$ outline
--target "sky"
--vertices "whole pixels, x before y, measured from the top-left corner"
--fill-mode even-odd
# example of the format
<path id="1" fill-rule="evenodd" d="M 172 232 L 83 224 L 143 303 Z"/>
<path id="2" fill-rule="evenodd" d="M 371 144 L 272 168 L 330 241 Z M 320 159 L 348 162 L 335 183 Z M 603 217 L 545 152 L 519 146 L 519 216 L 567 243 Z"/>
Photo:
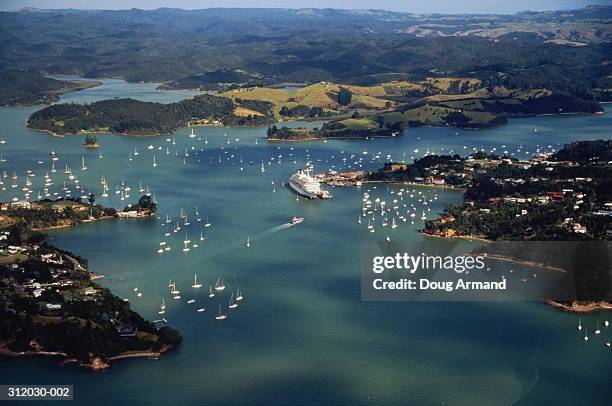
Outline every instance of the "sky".
<path id="1" fill-rule="evenodd" d="M 418 13 L 514 13 L 519 11 L 530 10 L 535 11 L 573 9 L 580 8 L 590 4 L 612 4 L 612 0 L 429 0 L 425 1 L 419 0 L 283 0 L 112 0 L 0 0 L 0 10 L 14 10 L 26 7 L 33 7 L 46 9 L 55 8 L 100 9 L 127 9 L 131 8 L 152 9 L 163 7 L 170 7 L 188 9 L 197 9 L 215 7 L 268 7 L 291 8 L 323 8 L 364 9 L 371 8 Z"/>

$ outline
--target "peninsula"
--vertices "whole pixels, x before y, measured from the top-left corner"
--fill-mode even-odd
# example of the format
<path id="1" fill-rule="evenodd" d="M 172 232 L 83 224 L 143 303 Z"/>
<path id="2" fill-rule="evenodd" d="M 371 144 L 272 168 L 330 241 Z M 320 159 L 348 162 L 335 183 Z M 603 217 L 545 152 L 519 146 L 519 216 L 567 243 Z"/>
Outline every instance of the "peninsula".
<path id="1" fill-rule="evenodd" d="M 98 276 L 87 271 L 87 260 L 53 246 L 40 231 L 45 229 L 72 226 L 85 222 L 101 220 L 133 211 L 142 216 L 150 216 L 156 209 L 150 197 L 142 196 L 138 203 L 121 212 L 94 204 L 92 200 L 83 203 L 79 198 L 50 201 L 1 203 L 0 211 L 0 356 L 54 356 L 93 369 L 106 369 L 113 360 L 138 356 L 153 357 L 167 351 L 179 344 L 182 338 L 179 332 L 169 327 L 158 328 L 130 309 L 129 303 L 115 296 L 108 290 L 93 282 Z"/>
<path id="2" fill-rule="evenodd" d="M 53 79 L 45 76 L 38 71 L 12 69 L 0 72 L 0 106 L 20 107 L 41 104 L 48 104 L 59 101 L 59 96 L 65 93 L 77 91 L 93 87 L 100 85 L 100 83 L 92 80 L 63 80 Z"/>

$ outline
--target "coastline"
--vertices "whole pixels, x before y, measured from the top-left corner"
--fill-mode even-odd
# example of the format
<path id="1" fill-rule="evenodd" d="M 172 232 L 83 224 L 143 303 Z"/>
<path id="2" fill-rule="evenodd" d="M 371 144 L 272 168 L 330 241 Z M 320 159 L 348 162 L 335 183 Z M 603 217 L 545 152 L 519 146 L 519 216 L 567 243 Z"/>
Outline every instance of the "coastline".
<path id="1" fill-rule="evenodd" d="M 110 368 L 113 362 L 125 359 L 140 358 L 157 359 L 163 354 L 172 350 L 176 346 L 168 345 L 164 345 L 159 351 L 141 351 L 125 352 L 109 357 L 106 362 L 99 357 L 94 357 L 88 364 L 73 358 L 69 358 L 68 354 L 63 352 L 41 351 L 14 351 L 6 348 L 3 342 L 0 346 L 0 356 L 13 358 L 24 357 L 54 357 L 63 358 L 59 363 L 60 366 L 65 366 L 71 364 L 76 364 L 80 367 L 95 371 L 101 371 Z"/>
<path id="2" fill-rule="evenodd" d="M 125 133 L 97 130 L 82 130 L 77 133 L 71 133 L 59 134 L 50 130 L 32 127 L 28 124 L 26 119 L 26 127 L 32 130 L 44 132 L 56 137 L 63 137 L 73 135 L 102 134 L 111 134 L 132 137 L 155 137 L 174 134 L 176 131 L 164 133 L 145 133 L 141 134 Z M 366 137 L 324 137 L 302 138 L 274 138 L 264 137 L 265 140 L 272 142 L 300 142 L 332 140 L 361 140 L 373 138 L 392 138 L 398 136 L 390 135 L 370 135 Z M 553 113 L 547 113 L 528 115 L 522 115 L 510 116 L 507 118 L 516 119 L 545 116 L 554 116 L 593 115 L 605 115 L 605 110 L 595 112 L 575 112 Z M 477 131 L 507 125 L 507 123 L 501 123 L 496 125 L 481 127 L 465 127 L 425 124 L 417 127 L 444 128 L 453 128 L 463 130 Z M 230 128 L 264 128 L 269 125 L 235 126 L 210 123 L 212 124 L 192 124 L 177 128 L 177 130 L 181 128 L 200 127 L 218 126 Z M 289 122 L 312 121 L 321 121 L 325 122 L 332 121 L 338 117 L 326 119 L 322 117 L 306 118 L 285 119 L 282 121 L 277 121 L 274 123 Z M 89 88 L 104 84 L 96 81 L 97 85 L 84 88 Z M 17 106 L 7 106 L 11 108 Z M 18 106 L 22 108 L 28 106 Z M 76 91 L 84 89 L 77 89 Z"/>
<path id="3" fill-rule="evenodd" d="M 590 313 L 598 311 L 612 311 L 612 303 L 604 301 L 592 302 L 577 302 L 577 301 L 566 303 L 554 301 L 547 301 L 546 303 L 551 306 L 561 310 L 573 313 Z"/>
<path id="4" fill-rule="evenodd" d="M 470 236 L 466 236 L 462 235 L 450 237 L 445 237 L 441 235 L 438 235 L 426 233 L 422 231 L 418 232 L 423 236 L 434 238 L 445 239 L 449 240 L 456 239 L 474 241 L 480 241 L 489 244 L 493 243 L 494 241 L 487 239 L 483 237 Z"/>

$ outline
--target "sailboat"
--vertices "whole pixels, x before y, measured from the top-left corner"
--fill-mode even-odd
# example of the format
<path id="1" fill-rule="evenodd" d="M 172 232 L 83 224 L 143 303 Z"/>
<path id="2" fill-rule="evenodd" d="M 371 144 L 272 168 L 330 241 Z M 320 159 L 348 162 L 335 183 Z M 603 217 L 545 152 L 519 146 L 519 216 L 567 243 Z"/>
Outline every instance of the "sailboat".
<path id="1" fill-rule="evenodd" d="M 159 309 L 158 314 L 160 314 L 160 315 L 165 313 L 165 307 L 166 309 L 165 301 L 166 300 L 162 299 L 162 304 L 160 306 L 160 311 Z"/>
<path id="2" fill-rule="evenodd" d="M 222 279 L 218 278 L 216 283 L 215 286 L 215 290 L 218 291 L 223 291 L 225 288 L 225 286 Z"/>
<path id="3" fill-rule="evenodd" d="M 209 298 L 211 298 L 215 296 L 215 294 L 212 290 L 212 286 L 210 286 L 209 289 Z"/>
<path id="4" fill-rule="evenodd" d="M 247 237 L 247 240 L 245 245 L 248 249 L 251 245 L 250 242 L 250 237 Z"/>
<path id="5" fill-rule="evenodd" d="M 221 310 L 221 305 L 219 305 L 219 312 L 217 316 L 214 318 L 217 320 L 223 320 L 227 318 L 227 315 L 223 314 Z"/>
<path id="6" fill-rule="evenodd" d="M 153 167 L 157 167 L 156 158 L 154 154 L 153 157 Z"/>
<path id="7" fill-rule="evenodd" d="M 208 219 L 208 215 L 206 218 L 206 223 L 205 221 L 204 227 L 208 228 L 209 226 L 210 228 L 211 224 Z"/>
<path id="8" fill-rule="evenodd" d="M 234 293 L 232 292 L 229 303 L 228 308 L 233 309 L 238 307 L 238 305 L 234 300 Z"/>
<path id="9" fill-rule="evenodd" d="M 194 275 L 194 284 L 191 286 L 194 288 L 201 288 L 202 286 L 202 284 L 198 283 L 197 280 L 197 275 L 198 274 Z"/>
<path id="10" fill-rule="evenodd" d="M 87 167 L 85 163 L 85 159 L 83 155 L 82 158 L 82 163 L 81 170 L 83 171 L 87 170 Z"/>
<path id="11" fill-rule="evenodd" d="M 192 127 L 191 132 L 189 135 L 190 138 L 195 138 L 196 136 L 193 129 Z"/>
<path id="12" fill-rule="evenodd" d="M 241 289 L 238 289 L 236 295 L 236 301 L 241 301 L 243 300 L 243 296 L 240 290 Z"/>

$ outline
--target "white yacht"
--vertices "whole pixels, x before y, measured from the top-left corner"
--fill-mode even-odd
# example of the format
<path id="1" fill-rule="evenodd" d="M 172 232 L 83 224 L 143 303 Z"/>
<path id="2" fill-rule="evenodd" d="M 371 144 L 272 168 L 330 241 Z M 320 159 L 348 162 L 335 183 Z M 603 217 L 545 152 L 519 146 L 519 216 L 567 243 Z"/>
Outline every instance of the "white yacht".
<path id="1" fill-rule="evenodd" d="M 191 286 L 194 288 L 201 288 L 202 286 L 202 284 L 200 283 L 198 283 L 197 279 L 197 275 L 198 274 L 194 275 L 194 284 Z"/>
<path id="2" fill-rule="evenodd" d="M 289 184 L 293 190 L 299 194 L 311 199 L 329 199 L 332 197 L 330 193 L 320 188 L 320 182 L 311 175 L 309 169 L 305 170 L 299 170 L 289 178 Z"/>
<path id="3" fill-rule="evenodd" d="M 304 218 L 302 217 L 295 217 L 295 216 L 291 219 L 290 224 L 293 225 L 298 224 L 304 221 Z"/>
<path id="4" fill-rule="evenodd" d="M 225 289 L 225 287 L 224 283 L 222 279 L 218 278 L 216 283 L 215 286 L 215 290 L 217 291 L 221 291 Z"/>
<path id="5" fill-rule="evenodd" d="M 219 314 L 214 318 L 217 320 L 223 320 L 227 318 L 227 315 L 223 314 L 221 310 L 221 305 L 219 305 Z"/>

